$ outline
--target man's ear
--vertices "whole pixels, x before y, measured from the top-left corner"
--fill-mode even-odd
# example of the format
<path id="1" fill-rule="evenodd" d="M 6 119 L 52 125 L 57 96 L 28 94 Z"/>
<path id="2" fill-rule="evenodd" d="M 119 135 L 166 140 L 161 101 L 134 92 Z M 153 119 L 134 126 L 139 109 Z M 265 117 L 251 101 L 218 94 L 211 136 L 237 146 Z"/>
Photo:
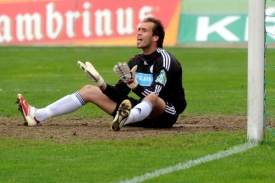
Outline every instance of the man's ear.
<path id="1" fill-rule="evenodd" d="M 153 40 L 156 41 L 158 41 L 159 37 L 160 36 L 155 35 L 154 37 L 153 35 Z"/>

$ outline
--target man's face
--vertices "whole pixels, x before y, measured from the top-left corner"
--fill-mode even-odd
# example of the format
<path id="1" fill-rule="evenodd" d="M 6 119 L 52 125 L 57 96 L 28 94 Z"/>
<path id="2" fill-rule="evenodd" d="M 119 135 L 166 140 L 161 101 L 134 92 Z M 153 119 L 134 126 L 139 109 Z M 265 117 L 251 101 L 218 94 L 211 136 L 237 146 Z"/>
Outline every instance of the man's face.
<path id="1" fill-rule="evenodd" d="M 154 38 L 152 30 L 153 30 L 154 23 L 152 22 L 143 22 L 138 29 L 137 40 L 137 48 L 142 48 L 142 49 L 146 48 L 150 48 L 152 45 L 154 41 Z"/>

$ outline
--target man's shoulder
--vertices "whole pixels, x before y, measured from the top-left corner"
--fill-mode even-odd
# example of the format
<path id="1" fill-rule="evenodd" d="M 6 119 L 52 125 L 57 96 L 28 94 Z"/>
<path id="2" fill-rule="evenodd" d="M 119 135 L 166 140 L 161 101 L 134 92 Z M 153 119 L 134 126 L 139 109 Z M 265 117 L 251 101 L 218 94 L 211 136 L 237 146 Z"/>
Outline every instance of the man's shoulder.
<path id="1" fill-rule="evenodd" d="M 141 58 L 142 54 L 143 53 L 139 53 L 133 56 L 132 57 L 130 60 L 131 61 L 132 60 L 136 60 Z"/>
<path id="2" fill-rule="evenodd" d="M 158 60 L 162 62 L 168 62 L 169 64 L 173 64 L 178 62 L 177 58 L 172 54 L 171 53 L 166 51 L 163 49 L 162 49 L 157 53 L 159 53 L 159 57 L 158 55 L 159 59 Z"/>
<path id="3" fill-rule="evenodd" d="M 157 51 L 160 55 L 168 57 L 167 56 L 174 58 L 176 57 L 173 55 L 173 54 L 166 50 L 162 48 L 158 48 Z"/>

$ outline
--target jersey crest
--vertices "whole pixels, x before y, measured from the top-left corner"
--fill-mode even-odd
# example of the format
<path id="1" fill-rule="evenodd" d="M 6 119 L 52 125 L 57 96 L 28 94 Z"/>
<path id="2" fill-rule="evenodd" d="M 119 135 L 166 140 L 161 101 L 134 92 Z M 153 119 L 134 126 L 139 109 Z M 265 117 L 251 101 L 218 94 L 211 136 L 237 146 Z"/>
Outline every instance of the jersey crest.
<path id="1" fill-rule="evenodd" d="M 167 79 L 166 74 L 164 70 L 161 70 L 160 74 L 159 75 L 156 79 L 155 82 L 157 82 L 163 85 L 164 87 L 166 85 Z"/>

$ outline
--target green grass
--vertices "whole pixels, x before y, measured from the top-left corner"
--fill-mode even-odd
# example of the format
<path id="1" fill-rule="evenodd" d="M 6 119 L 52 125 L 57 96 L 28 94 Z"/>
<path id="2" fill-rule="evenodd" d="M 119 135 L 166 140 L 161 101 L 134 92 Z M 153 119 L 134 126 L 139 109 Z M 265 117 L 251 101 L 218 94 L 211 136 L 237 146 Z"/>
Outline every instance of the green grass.
<path id="1" fill-rule="evenodd" d="M 1 109 L 0 115 L 11 117 L 21 115 L 16 112 L 16 107 L 10 104 L 14 103 L 17 93 L 22 93 L 27 100 L 33 105 L 37 107 L 43 107 L 57 100 L 65 95 L 70 94 L 80 89 L 83 85 L 91 83 L 89 80 L 76 64 L 77 60 L 85 61 L 90 60 L 100 72 L 105 81 L 111 84 L 117 83 L 117 78 L 112 69 L 115 63 L 119 61 L 128 61 L 132 56 L 141 51 L 134 48 L 128 47 L 104 48 L 92 47 L 1 47 L 0 52 L 1 64 L 0 85 L 2 104 L 7 107 Z M 183 84 L 186 91 L 186 96 L 188 104 L 185 114 L 189 115 L 206 114 L 246 114 L 247 96 L 247 49 L 214 49 L 174 48 L 167 48 L 167 50 L 172 52 L 178 59 L 181 63 L 183 68 Z M 92 105 L 87 105 L 82 109 L 72 115 L 87 117 L 97 117 L 104 114 Z M 275 81 L 274 74 L 271 78 Z"/>
<path id="2" fill-rule="evenodd" d="M 163 136 L 151 138 L 138 139 L 134 140 L 90 142 L 66 143 L 62 144 L 46 141 L 15 140 L 0 138 L 1 142 L 0 149 L 1 160 L 0 167 L 0 182 L 116 182 L 120 180 L 129 179 L 163 168 L 175 165 L 179 163 L 197 159 L 206 155 L 215 153 L 222 150 L 226 150 L 232 146 L 241 144 L 246 141 L 245 132 L 241 131 L 233 132 L 218 132 L 191 134 L 172 136 Z M 273 182 L 275 178 L 274 165 L 274 161 L 275 139 L 268 133 L 266 139 L 260 145 L 243 153 L 237 154 L 218 160 L 212 161 L 184 170 L 176 171 L 170 174 L 166 174 L 146 181 L 144 182 L 202 182 L 240 182 Z"/>
<path id="3" fill-rule="evenodd" d="M 173 136 L 163 136 L 129 140 L 119 140 L 60 143 L 52 141 L 9 139 L 0 136 L 0 182 L 116 182 L 145 174 L 163 168 L 196 159 L 246 142 L 246 131 L 236 131 L 230 132 L 224 131 L 222 132 L 208 132 L 193 134 L 184 134 Z M 133 47 L 0 47 L 0 105 L 0 116 L 12 118 L 22 118 L 15 104 L 16 94 L 21 92 L 32 105 L 39 107 L 43 107 L 68 94 L 75 92 L 90 81 L 76 64 L 77 60 L 85 61 L 90 60 L 108 83 L 113 84 L 118 80 L 111 68 L 119 61 L 128 61 L 132 56 L 140 51 Z M 195 116 L 200 115 L 246 115 L 247 109 L 247 49 L 182 48 L 178 47 L 170 47 L 166 49 L 174 54 L 182 64 L 183 70 L 183 84 L 186 91 L 186 96 L 188 104 L 187 108 L 183 115 Z M 151 179 L 144 182 L 262 182 L 274 182 L 275 178 L 274 163 L 275 151 L 275 136 L 267 131 L 265 140 L 257 147 L 235 155 L 201 164 L 188 169 L 174 172 Z M 77 116 L 90 119 L 107 114 L 90 104 L 73 113 L 62 117 L 69 118 Z M 270 68 L 265 71 L 269 81 L 275 81 L 274 71 Z M 270 51 L 266 58 L 269 64 L 275 65 L 274 57 L 275 52 Z M 267 93 L 275 99 L 275 91 L 273 86 L 269 86 Z M 275 104 L 270 102 L 267 109 L 274 113 Z"/>

